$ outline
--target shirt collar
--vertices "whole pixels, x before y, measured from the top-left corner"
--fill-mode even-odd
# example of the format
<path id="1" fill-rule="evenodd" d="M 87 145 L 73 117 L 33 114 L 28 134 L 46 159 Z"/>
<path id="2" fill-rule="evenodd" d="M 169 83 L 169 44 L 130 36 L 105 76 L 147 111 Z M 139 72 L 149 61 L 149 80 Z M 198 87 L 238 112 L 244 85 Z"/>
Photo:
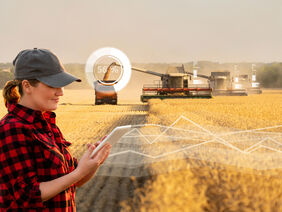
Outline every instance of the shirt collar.
<path id="1" fill-rule="evenodd" d="M 42 113 L 41 111 L 31 109 L 24 106 L 16 103 L 17 102 L 7 103 L 8 111 L 11 113 L 30 123 L 34 123 L 35 119 L 38 118 L 42 120 L 42 119 L 46 119 L 49 123 L 55 124 L 56 121 L 55 120 L 56 114 L 53 112 L 46 112 Z"/>
<path id="2" fill-rule="evenodd" d="M 53 112 L 52 112 L 47 111 L 43 113 L 44 118 L 50 123 L 52 124 L 56 124 L 56 120 L 55 117 L 56 119 L 56 114 Z"/>

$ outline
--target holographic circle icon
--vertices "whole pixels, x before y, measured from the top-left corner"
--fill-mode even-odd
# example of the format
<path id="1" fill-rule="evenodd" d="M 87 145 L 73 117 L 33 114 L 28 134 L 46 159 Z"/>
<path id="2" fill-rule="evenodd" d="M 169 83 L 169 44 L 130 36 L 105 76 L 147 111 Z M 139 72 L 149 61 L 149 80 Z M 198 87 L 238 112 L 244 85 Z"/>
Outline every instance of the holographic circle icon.
<path id="1" fill-rule="evenodd" d="M 85 68 L 86 77 L 89 84 L 95 89 L 99 89 L 99 92 L 107 92 L 110 90 L 114 89 L 115 91 L 119 91 L 123 89 L 128 83 L 130 79 L 131 75 L 131 65 L 129 60 L 127 56 L 123 52 L 118 49 L 110 47 L 104 47 L 106 48 L 101 48 L 93 52 L 89 57 L 86 63 Z M 109 78 L 111 75 L 112 79 Z"/>

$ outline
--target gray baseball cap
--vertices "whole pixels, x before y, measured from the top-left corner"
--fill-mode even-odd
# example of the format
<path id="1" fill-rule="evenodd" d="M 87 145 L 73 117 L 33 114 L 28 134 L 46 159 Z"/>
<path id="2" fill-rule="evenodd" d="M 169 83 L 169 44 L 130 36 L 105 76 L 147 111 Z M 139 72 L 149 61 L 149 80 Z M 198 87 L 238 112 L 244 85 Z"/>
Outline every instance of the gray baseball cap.
<path id="1" fill-rule="evenodd" d="M 82 81 L 80 79 L 66 72 L 62 64 L 56 55 L 49 50 L 45 49 L 39 49 L 35 48 L 31 49 L 22 50 L 16 57 L 13 62 L 13 64 L 15 67 L 15 79 L 21 80 L 26 79 L 36 79 L 52 87 L 58 88 L 63 87 L 75 81 L 80 82 Z"/>

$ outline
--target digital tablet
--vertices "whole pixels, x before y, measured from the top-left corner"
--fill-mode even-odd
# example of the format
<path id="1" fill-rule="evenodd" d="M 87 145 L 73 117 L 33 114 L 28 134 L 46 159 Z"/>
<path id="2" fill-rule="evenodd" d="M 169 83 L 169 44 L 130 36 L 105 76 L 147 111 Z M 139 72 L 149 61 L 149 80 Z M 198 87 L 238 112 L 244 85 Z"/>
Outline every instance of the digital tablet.
<path id="1" fill-rule="evenodd" d="M 102 141 L 93 151 L 90 157 L 92 158 L 96 152 L 97 152 L 104 146 L 106 142 L 108 142 L 112 145 L 119 141 L 121 137 L 132 129 L 132 125 L 124 125 L 126 126 L 121 126 L 117 127 Z"/>

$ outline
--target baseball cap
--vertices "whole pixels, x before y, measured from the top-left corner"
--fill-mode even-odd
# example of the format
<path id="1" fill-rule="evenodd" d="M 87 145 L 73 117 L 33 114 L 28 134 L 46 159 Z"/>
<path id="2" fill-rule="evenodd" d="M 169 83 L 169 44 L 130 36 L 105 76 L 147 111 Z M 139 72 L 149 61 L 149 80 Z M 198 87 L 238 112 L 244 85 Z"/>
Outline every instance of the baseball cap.
<path id="1" fill-rule="evenodd" d="M 63 87 L 75 81 L 80 82 L 82 81 L 80 79 L 66 72 L 62 64 L 56 55 L 50 51 L 51 50 L 34 48 L 35 49 L 30 49 L 22 50 L 16 57 L 13 62 L 15 69 L 14 76 L 15 74 L 15 79 L 19 80 L 28 79 L 36 79 L 52 87 L 58 88 Z"/>

